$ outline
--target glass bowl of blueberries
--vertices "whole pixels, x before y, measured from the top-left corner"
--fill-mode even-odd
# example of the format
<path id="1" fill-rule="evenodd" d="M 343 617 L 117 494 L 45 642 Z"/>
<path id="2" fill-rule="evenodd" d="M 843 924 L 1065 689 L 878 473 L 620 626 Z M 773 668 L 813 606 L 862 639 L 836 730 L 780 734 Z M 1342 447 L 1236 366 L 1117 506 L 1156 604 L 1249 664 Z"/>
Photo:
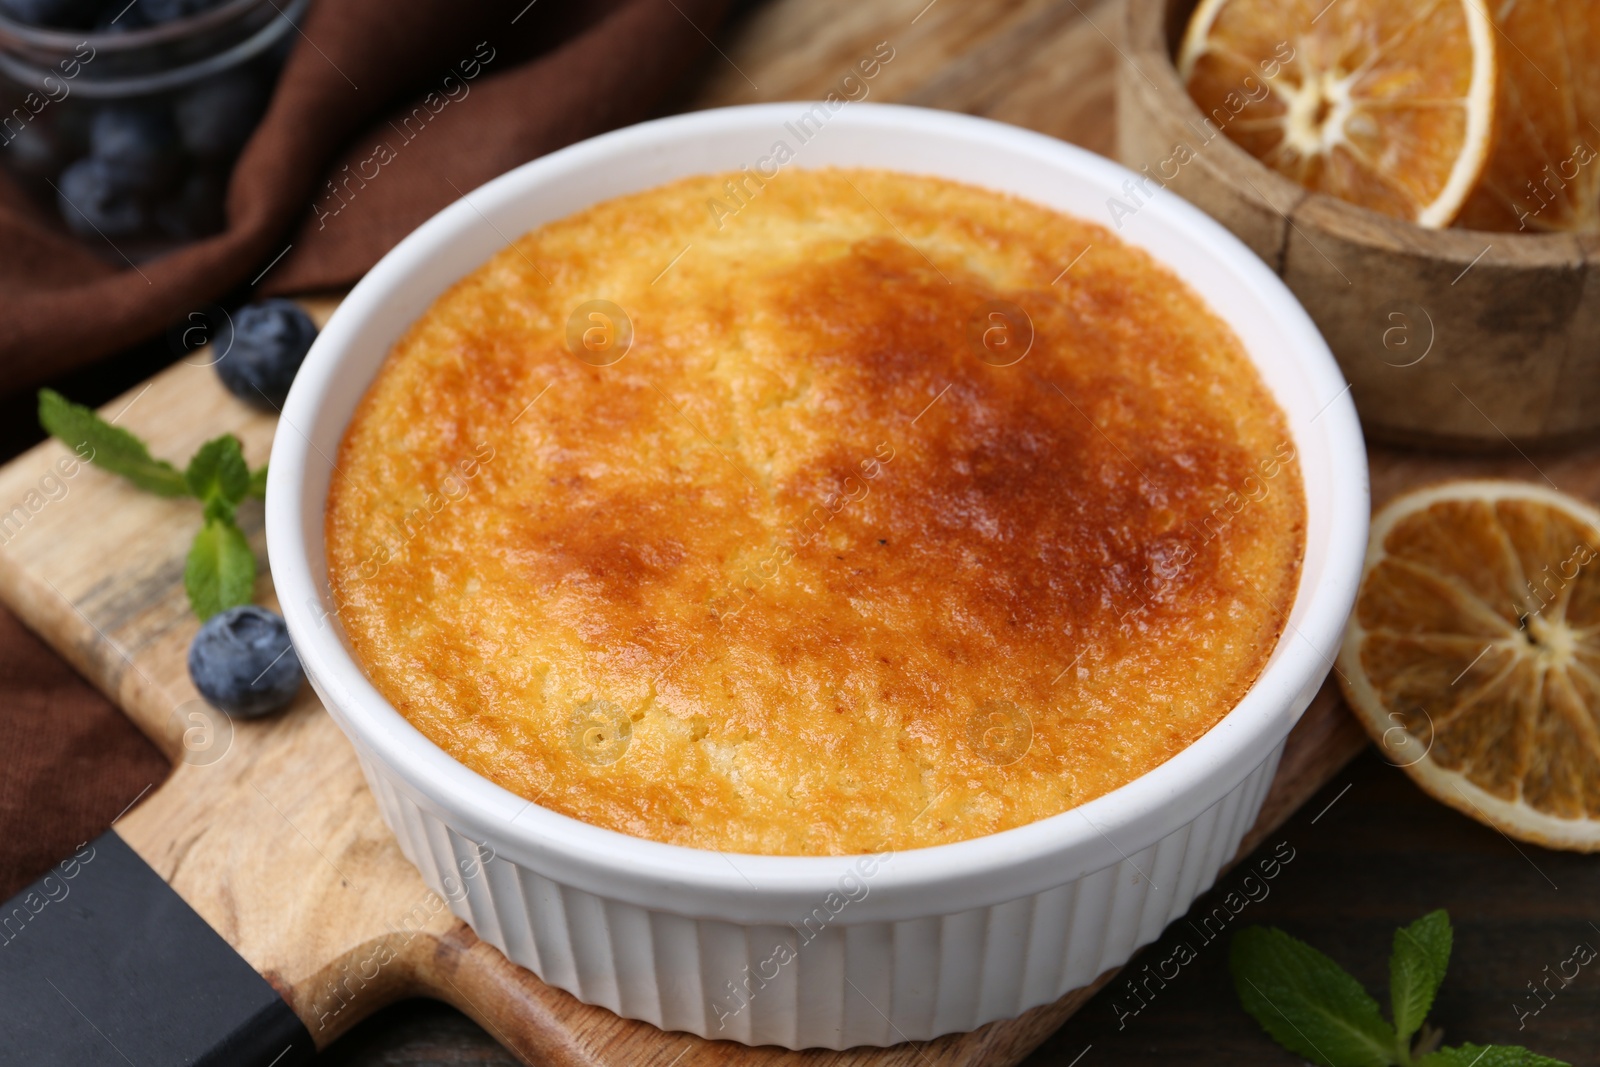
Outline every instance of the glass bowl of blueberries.
<path id="1" fill-rule="evenodd" d="M 262 115 L 308 0 L 0 0 L 0 164 L 48 218 L 114 261 L 146 259 L 224 229 L 227 181 L 234 161 Z"/>

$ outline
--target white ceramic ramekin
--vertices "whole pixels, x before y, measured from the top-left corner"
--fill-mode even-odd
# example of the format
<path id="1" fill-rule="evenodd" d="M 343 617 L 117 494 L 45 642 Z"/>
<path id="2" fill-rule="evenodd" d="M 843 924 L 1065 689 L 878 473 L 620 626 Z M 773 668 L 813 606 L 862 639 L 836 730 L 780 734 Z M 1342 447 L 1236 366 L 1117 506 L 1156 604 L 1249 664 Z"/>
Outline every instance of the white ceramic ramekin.
<path id="1" fill-rule="evenodd" d="M 316 341 L 289 396 L 271 458 L 266 520 L 273 575 L 293 639 L 316 691 L 353 743 L 384 815 L 406 854 L 480 936 L 550 983 L 628 1017 L 709 1037 L 793 1047 L 889 1044 L 973 1028 L 1053 1000 L 1125 961 L 1210 886 L 1257 815 L 1287 734 L 1328 672 L 1357 587 L 1369 512 L 1364 446 L 1345 382 L 1322 339 L 1288 290 L 1242 243 L 1193 207 L 1105 159 L 1036 133 L 957 114 L 891 106 L 784 103 L 699 112 L 631 127 L 563 149 L 494 180 L 439 213 L 390 252 L 350 293 Z M 933 174 L 997 189 L 1110 226 L 1175 271 L 1232 325 L 1289 418 L 1307 489 L 1308 523 L 1304 571 L 1285 634 L 1255 686 L 1217 726 L 1170 761 L 1114 792 L 1059 816 L 980 839 L 881 857 L 781 857 L 721 854 L 635 839 L 531 805 L 457 763 L 415 729 L 373 688 L 351 655 L 326 595 L 323 514 L 334 454 L 351 413 L 394 341 L 445 289 L 520 234 L 596 202 L 696 173 L 758 166 L 783 141 L 796 155 L 790 166 L 859 165 Z"/>

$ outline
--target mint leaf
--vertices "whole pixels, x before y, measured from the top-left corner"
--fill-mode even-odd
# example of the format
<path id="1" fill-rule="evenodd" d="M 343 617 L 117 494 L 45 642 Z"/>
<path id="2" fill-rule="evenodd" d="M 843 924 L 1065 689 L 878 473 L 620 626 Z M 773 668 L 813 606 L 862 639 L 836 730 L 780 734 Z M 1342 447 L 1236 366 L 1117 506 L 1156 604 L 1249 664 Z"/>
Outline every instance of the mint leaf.
<path id="1" fill-rule="evenodd" d="M 152 457 L 144 441 L 104 420 L 90 408 L 74 404 L 49 388 L 39 391 L 39 421 L 44 428 L 89 461 L 126 478 L 139 487 L 166 497 L 192 496 L 203 502 L 205 519 L 192 544 L 185 566 L 184 583 L 192 608 L 202 621 L 228 608 L 251 602 L 257 565 L 246 538 L 234 522 L 235 508 L 248 496 L 264 497 L 266 468 L 250 472 L 239 440 L 229 433 L 202 444 L 182 472 L 169 463 Z"/>
<path id="2" fill-rule="evenodd" d="M 1324 1067 L 1389 1067 L 1397 1062 L 1395 1034 L 1382 1018 L 1378 1004 L 1364 988 L 1334 961 L 1309 945 L 1275 928 L 1248 927 L 1234 937 L 1230 952 L 1230 965 L 1241 1004 L 1281 1046 Z"/>
<path id="3" fill-rule="evenodd" d="M 252 478 L 243 456 L 242 446 L 235 436 L 228 434 L 208 441 L 197 450 L 184 473 L 184 478 L 191 494 L 204 503 L 207 519 L 221 519 L 231 521 L 235 508 L 248 494 Z"/>
<path id="4" fill-rule="evenodd" d="M 1401 1046 L 1407 1045 L 1424 1022 L 1448 966 L 1452 944 L 1452 932 L 1447 912 L 1441 908 L 1396 931 L 1390 961 L 1390 991 L 1394 1024 Z"/>
<path id="5" fill-rule="evenodd" d="M 106 421 L 90 408 L 72 403 L 53 390 L 41 389 L 39 393 L 39 420 L 44 429 L 96 465 L 126 478 L 142 489 L 168 497 L 188 495 L 188 486 L 182 474 L 167 461 L 153 459 L 144 443 L 132 434 Z"/>
<path id="6" fill-rule="evenodd" d="M 1441 1049 L 1418 1060 L 1418 1067 L 1570 1067 L 1568 1063 L 1539 1055 L 1519 1046 L 1479 1046 L 1468 1043 L 1457 1047 Z"/>
<path id="7" fill-rule="evenodd" d="M 192 608 L 202 621 L 222 611 L 251 601 L 256 570 L 254 556 L 242 531 L 230 521 L 208 518 L 195 537 L 185 566 L 184 581 Z"/>
<path id="8" fill-rule="evenodd" d="M 265 465 L 250 473 L 248 496 L 255 499 L 265 500 L 268 467 Z"/>

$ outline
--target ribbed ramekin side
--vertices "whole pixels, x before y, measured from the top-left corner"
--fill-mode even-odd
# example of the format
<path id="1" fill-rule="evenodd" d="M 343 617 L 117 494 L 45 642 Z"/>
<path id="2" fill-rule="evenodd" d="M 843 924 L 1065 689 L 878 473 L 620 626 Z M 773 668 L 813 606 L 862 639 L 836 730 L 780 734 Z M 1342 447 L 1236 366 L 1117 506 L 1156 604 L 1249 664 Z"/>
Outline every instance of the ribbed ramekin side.
<path id="1" fill-rule="evenodd" d="M 709 969 L 700 952 L 699 923 L 692 919 L 665 913 L 651 915 L 650 930 L 654 964 L 653 978 L 656 985 L 663 1027 L 695 1033 L 710 1033 L 731 1038 L 731 1034 L 718 1031 L 718 1018 L 712 1011 L 712 994 L 705 984 Z"/>
<path id="2" fill-rule="evenodd" d="M 939 988 L 932 1028 L 938 1032 L 965 1028 L 973 1025 L 969 1020 L 975 1018 L 981 978 L 979 968 L 973 964 L 980 956 L 985 925 L 985 914 L 983 908 L 942 916 L 939 921 L 940 956 L 938 974 Z"/>
<path id="3" fill-rule="evenodd" d="M 985 923 L 979 982 L 974 1000 L 975 1018 L 982 1019 L 1011 1017 L 1019 1013 L 1017 1006 L 1027 999 L 1025 962 L 1029 947 L 1035 938 L 1037 894 L 988 908 Z"/>
<path id="4" fill-rule="evenodd" d="M 879 922 L 841 927 L 841 935 L 844 945 L 844 1044 L 860 1043 L 886 1045 L 904 1041 L 910 1037 L 897 1019 L 901 1007 L 894 1000 L 895 975 L 900 969 L 900 961 L 894 957 L 894 924 Z"/>
<path id="5" fill-rule="evenodd" d="M 1148 864 L 1142 859 L 1134 877 L 1144 890 L 1140 911 L 1133 925 L 1134 948 L 1156 939 L 1165 927 L 1176 901 L 1188 839 L 1193 824 L 1187 824 L 1164 837 L 1147 851 Z"/>
<path id="6" fill-rule="evenodd" d="M 495 900 L 515 900 L 518 905 L 498 908 L 501 918 L 501 932 L 505 939 L 501 951 L 510 959 L 521 963 L 536 973 L 542 973 L 546 970 L 543 953 L 533 923 L 533 908 L 528 905 L 530 885 L 538 876 L 516 864 L 492 862 L 486 864 L 486 877 L 489 891 Z"/>
<path id="7" fill-rule="evenodd" d="M 605 901 L 591 893 L 566 885 L 559 885 L 566 921 L 566 934 L 572 949 L 574 994 L 586 1003 L 597 1004 L 621 1013 L 618 942 L 608 922 Z"/>
<path id="8" fill-rule="evenodd" d="M 1211 873 L 1200 892 L 1210 888 L 1219 870 L 1236 856 L 1245 836 L 1256 822 L 1274 780 L 1285 742 L 1280 741 L 1263 761 L 1223 801 L 1238 796 L 1239 802 L 1220 823 L 1225 829 L 1216 852 L 1208 860 L 1207 866 Z"/>
<path id="9" fill-rule="evenodd" d="M 1230 828 L 1223 825 L 1219 805 L 1214 805 L 1202 812 L 1186 828 L 1182 860 L 1171 910 L 1167 918 L 1169 923 L 1187 910 L 1191 902 L 1214 881 L 1216 870 L 1210 866 L 1211 857 L 1220 851 Z"/>
<path id="10" fill-rule="evenodd" d="M 764 1005 L 764 992 L 750 979 L 751 949 L 745 928 L 735 924 L 702 920 L 693 920 L 700 973 L 692 980 L 700 987 L 706 1002 L 707 1025 L 717 1036 L 747 1043 L 754 1043 L 756 1011 Z"/>
<path id="11" fill-rule="evenodd" d="M 1109 867 L 1077 879 L 1073 884 L 1075 891 L 1065 915 L 1066 938 L 1064 944 L 1066 963 L 1060 988 L 1062 992 L 1088 984 L 1106 969 L 1102 962 L 1108 955 L 1106 948 L 1110 933 L 1106 919 L 1119 868 Z"/>
<path id="12" fill-rule="evenodd" d="M 1255 823 L 1276 779 L 1278 769 L 1282 755 L 1287 745 L 1287 737 L 1276 745 L 1270 755 L 1252 774 L 1254 793 L 1249 806 L 1250 812 L 1248 819 L 1241 821 L 1239 837 L 1241 839 Z M 1235 852 L 1239 845 L 1235 841 Z"/>
<path id="13" fill-rule="evenodd" d="M 813 933 L 802 924 L 802 929 L 811 939 L 801 942 L 797 933 L 798 956 L 792 965 L 796 970 L 798 985 L 798 1016 L 803 1040 L 821 1038 L 821 1043 L 840 1048 L 846 1036 L 846 987 L 842 978 L 846 975 L 844 939 L 839 925 L 825 927 Z"/>
<path id="14" fill-rule="evenodd" d="M 487 845 L 474 842 L 452 830 L 442 822 L 436 824 L 444 829 L 444 847 L 440 851 L 441 860 L 449 859 L 454 869 L 444 881 L 447 897 L 456 912 L 477 932 L 479 937 L 497 946 L 504 946 L 510 943 L 504 927 L 518 923 L 521 908 L 509 909 L 496 906 L 496 897 L 487 879 L 491 871 L 498 873 L 511 866 L 507 864 L 490 865 L 489 860 L 492 855 Z"/>
<path id="15" fill-rule="evenodd" d="M 422 833 L 419 813 L 414 804 L 402 803 L 389 774 L 381 765 L 375 762 L 357 745 L 356 750 L 359 765 L 380 810 L 380 814 L 394 835 L 403 855 L 415 866 L 427 882 L 431 876 L 418 861 L 418 853 L 413 843 Z"/>
<path id="16" fill-rule="evenodd" d="M 1061 991 L 1076 987 L 1066 983 L 1072 958 L 1069 936 L 1081 880 L 1035 895 L 1032 931 L 1023 967 L 1026 996 L 1035 1003 L 1046 1003 L 1061 995 Z"/>
<path id="17" fill-rule="evenodd" d="M 922 917 L 893 923 L 893 950 L 896 965 L 892 1000 L 903 1027 L 910 1032 L 929 1033 L 934 1032 L 941 987 L 946 980 L 945 970 L 940 965 L 944 953 L 943 920 L 938 917 Z"/>
<path id="18" fill-rule="evenodd" d="M 1146 921 L 1146 903 L 1152 890 L 1147 872 L 1153 867 L 1154 852 L 1160 847 L 1159 843 L 1130 856 L 1111 868 L 1113 884 L 1104 901 L 1105 909 L 1101 918 L 1106 935 L 1102 954 L 1095 969 L 1096 974 L 1124 963 L 1140 943 L 1140 932 Z"/>
<path id="19" fill-rule="evenodd" d="M 788 925 L 743 925 L 715 919 L 690 918 L 612 900 L 560 883 L 495 854 L 493 842 L 475 842 L 414 801 L 379 765 L 361 756 L 363 771 L 403 851 L 459 916 L 510 959 L 584 1001 L 668 1029 L 750 1044 L 840 1048 L 927 1039 L 1008 1018 L 1058 998 L 1127 960 L 1210 887 L 1257 815 L 1276 768 L 1281 745 L 1261 766 L 1189 823 L 1118 863 L 1035 895 L 959 913 L 857 924 L 821 911 Z"/>
<path id="20" fill-rule="evenodd" d="M 1243 836 L 1255 822 L 1274 776 L 1282 748 L 1281 744 L 1233 790 L 1186 824 L 1145 850 L 1124 857 L 1120 863 L 1032 897 L 968 915 L 947 917 L 940 926 L 946 935 L 946 965 L 940 968 L 939 980 L 952 991 L 965 985 L 948 973 L 960 958 L 974 950 L 973 938 L 947 935 L 973 930 L 979 914 L 992 914 L 1026 902 L 1029 919 L 1020 952 L 1011 956 L 1019 979 L 1008 986 L 1013 995 L 995 995 L 997 973 L 990 967 L 982 967 L 981 1006 L 974 1018 L 963 1021 L 963 1029 L 1016 1015 L 1086 985 L 1106 970 L 1126 963 L 1139 948 L 1157 939 L 1169 923 L 1187 912 L 1195 899 L 1215 883 L 1220 868 L 1235 855 Z M 1005 918 L 991 917 L 989 933 L 1008 928 Z M 947 1032 L 936 1025 L 932 1032 Z"/>
<path id="21" fill-rule="evenodd" d="M 661 1026 L 664 1021 L 653 931 L 658 915 L 635 905 L 614 901 L 598 900 L 603 912 L 602 920 L 607 932 L 607 940 L 611 947 L 611 965 L 618 1013 L 627 1017 L 647 1019 Z"/>

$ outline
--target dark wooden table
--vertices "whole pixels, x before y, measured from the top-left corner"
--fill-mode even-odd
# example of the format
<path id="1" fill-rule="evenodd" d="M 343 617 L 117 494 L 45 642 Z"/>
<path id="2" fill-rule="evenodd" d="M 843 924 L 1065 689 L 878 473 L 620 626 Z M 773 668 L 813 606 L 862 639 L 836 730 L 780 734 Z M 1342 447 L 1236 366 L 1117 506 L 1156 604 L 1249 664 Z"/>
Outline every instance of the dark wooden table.
<path id="1" fill-rule="evenodd" d="M 1455 957 L 1432 1019 L 1452 1041 L 1521 1043 L 1579 1065 L 1600 1062 L 1600 969 L 1587 968 L 1519 1031 L 1517 1008 L 1533 1006 L 1528 993 L 1581 942 L 1600 947 L 1600 858 L 1558 854 L 1517 844 L 1431 801 L 1369 750 L 1257 853 L 1294 854 L 1265 897 L 1243 909 L 1228 931 L 1253 923 L 1276 924 L 1332 953 L 1385 1001 L 1387 951 L 1394 927 L 1437 907 L 1448 908 L 1456 927 Z M 885 41 L 895 54 L 867 86 L 868 99 L 949 108 L 1028 126 L 1110 154 L 1114 132 L 1113 84 L 1121 13 L 1118 0 L 771 0 L 746 4 L 715 38 L 696 79 L 667 110 L 822 96 Z M 1107 1064 L 1291 1064 L 1296 1059 L 1273 1045 L 1237 1005 L 1226 970 L 1227 934 L 1207 943 L 1180 919 L 1027 1062 L 1035 1067 Z M 494 1040 L 460 1014 L 439 1004 L 409 1001 L 373 1017 L 321 1057 L 329 1066 L 516 1064 Z M 1124 983 L 1170 957 L 1179 940 L 1197 947 L 1197 957 L 1139 1008 Z M 1246 860 L 1193 908 L 1191 915 L 1210 913 L 1220 893 L 1238 885 L 1253 864 Z"/>

